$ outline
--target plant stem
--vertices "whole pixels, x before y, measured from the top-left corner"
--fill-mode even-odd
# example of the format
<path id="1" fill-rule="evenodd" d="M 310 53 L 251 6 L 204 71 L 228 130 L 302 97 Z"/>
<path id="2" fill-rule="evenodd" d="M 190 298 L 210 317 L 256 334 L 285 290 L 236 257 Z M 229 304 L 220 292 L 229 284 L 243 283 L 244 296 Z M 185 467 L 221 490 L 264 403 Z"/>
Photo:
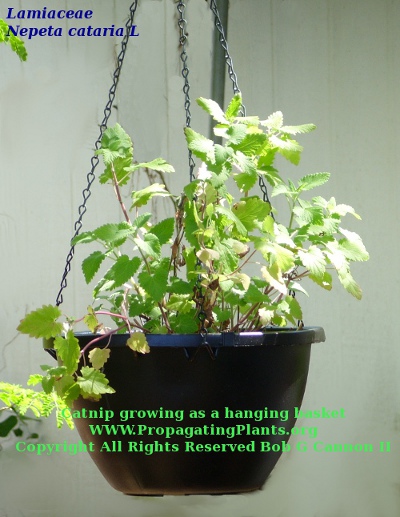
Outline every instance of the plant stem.
<path id="1" fill-rule="evenodd" d="M 125 219 L 130 225 L 132 224 L 130 220 L 128 212 L 122 199 L 120 190 L 113 163 L 111 163 L 111 168 L 113 176 L 113 181 L 114 191 L 121 207 L 121 209 L 124 215 Z"/>

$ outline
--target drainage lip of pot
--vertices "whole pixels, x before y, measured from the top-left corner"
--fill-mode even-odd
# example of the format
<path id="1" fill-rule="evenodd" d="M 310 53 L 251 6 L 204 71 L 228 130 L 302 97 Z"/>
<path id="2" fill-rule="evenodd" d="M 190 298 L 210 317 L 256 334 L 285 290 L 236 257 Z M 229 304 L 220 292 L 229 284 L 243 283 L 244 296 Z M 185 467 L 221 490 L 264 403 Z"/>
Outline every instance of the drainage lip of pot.
<path id="1" fill-rule="evenodd" d="M 300 330 L 286 327 L 269 327 L 263 332 L 244 332 L 240 333 L 226 332 L 219 334 L 207 333 L 206 335 L 196 334 L 145 334 L 150 347 L 198 347 L 205 344 L 215 347 L 260 346 L 286 346 L 301 345 L 321 342 L 325 342 L 325 333 L 322 327 L 312 326 L 314 327 L 304 327 Z M 111 346 L 115 347 L 126 346 L 126 340 L 127 334 L 113 334 Z M 80 339 L 81 346 L 85 346 L 95 335 L 89 332 L 79 332 L 74 335 Z M 44 348 L 50 351 L 53 347 L 53 338 L 44 341 Z M 101 346 L 101 342 L 97 342 L 95 346 Z"/>

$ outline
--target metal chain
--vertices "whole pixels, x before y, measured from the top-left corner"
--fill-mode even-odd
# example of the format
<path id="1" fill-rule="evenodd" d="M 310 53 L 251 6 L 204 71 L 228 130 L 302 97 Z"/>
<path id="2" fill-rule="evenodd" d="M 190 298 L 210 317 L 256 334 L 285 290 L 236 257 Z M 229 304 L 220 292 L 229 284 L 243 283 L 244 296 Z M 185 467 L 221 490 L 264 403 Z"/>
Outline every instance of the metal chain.
<path id="1" fill-rule="evenodd" d="M 187 54 L 186 50 L 187 36 L 187 22 L 184 17 L 185 7 L 185 3 L 182 1 L 178 1 L 177 8 L 179 14 L 178 25 L 180 33 L 179 42 L 181 50 L 180 57 L 182 64 L 182 69 L 181 73 L 184 79 L 184 85 L 183 90 L 185 101 L 184 105 L 186 116 L 186 127 L 190 127 L 191 123 L 191 113 L 190 108 L 191 104 L 190 95 L 190 84 L 188 79 L 189 75 L 189 69 L 187 66 Z M 188 154 L 189 168 L 189 173 L 190 181 L 194 181 L 194 170 L 195 164 L 191 150 L 190 149 Z"/>
<path id="2" fill-rule="evenodd" d="M 225 59 L 228 69 L 229 77 L 233 85 L 233 90 L 234 94 L 241 93 L 241 91 L 238 85 L 237 75 L 236 74 L 233 67 L 233 61 L 231 56 L 229 52 L 228 44 L 226 38 L 224 30 L 220 17 L 217 5 L 216 0 L 210 0 L 210 8 L 214 15 L 215 22 L 215 26 L 219 33 L 219 41 L 225 53 Z M 263 201 L 270 203 L 269 195 L 268 194 L 268 190 L 263 177 L 259 175 L 259 186 L 263 194 Z M 242 104 L 240 112 L 239 112 L 241 116 L 246 116 L 246 107 Z M 272 213 L 272 217 L 274 217 Z"/>
<path id="3" fill-rule="evenodd" d="M 133 24 L 135 12 L 137 8 L 138 0 L 134 0 L 130 7 L 130 14 L 125 26 L 125 34 L 121 44 L 121 50 L 117 57 L 117 66 L 113 74 L 113 82 L 108 94 L 108 101 L 104 110 L 104 117 L 100 125 L 100 132 L 94 146 L 96 152 L 100 148 L 103 135 L 107 128 L 107 124 L 110 117 L 114 101 L 124 59 Z M 95 170 L 99 162 L 99 158 L 95 153 L 91 159 L 91 167 L 90 171 L 87 175 L 87 185 L 82 193 L 83 201 L 78 210 L 78 218 L 74 226 L 74 233 L 71 241 L 78 235 L 82 227 L 82 219 L 87 210 L 87 202 L 91 194 L 91 187 L 95 179 Z M 75 246 L 72 245 L 66 259 L 66 263 L 59 290 L 56 300 L 56 305 L 59 306 L 63 301 L 63 292 L 67 285 L 67 277 L 71 269 L 71 263 L 74 257 Z"/>
<path id="4" fill-rule="evenodd" d="M 186 127 L 191 127 L 191 114 L 190 110 L 191 102 L 190 96 L 189 69 L 187 65 L 187 56 L 186 47 L 188 34 L 187 33 L 187 22 L 184 16 L 186 6 L 184 1 L 179 0 L 177 4 L 177 9 L 179 14 L 178 18 L 179 36 L 179 42 L 181 50 L 180 57 L 182 64 L 182 69 L 181 73 L 184 80 L 184 85 L 183 90 L 185 102 L 184 104 L 186 117 Z M 204 309 L 204 304 L 205 298 L 202 285 L 201 284 L 201 274 L 199 274 L 197 278 L 195 287 L 198 313 L 197 315 L 200 325 L 200 333 L 203 338 L 203 345 L 207 345 L 207 329 L 205 325 L 206 319 L 206 313 Z M 195 181 L 194 171 L 195 163 L 193 157 L 192 151 L 189 150 L 188 158 L 189 160 L 189 177 L 190 181 Z M 196 266 L 201 267 L 201 261 L 197 257 Z"/>

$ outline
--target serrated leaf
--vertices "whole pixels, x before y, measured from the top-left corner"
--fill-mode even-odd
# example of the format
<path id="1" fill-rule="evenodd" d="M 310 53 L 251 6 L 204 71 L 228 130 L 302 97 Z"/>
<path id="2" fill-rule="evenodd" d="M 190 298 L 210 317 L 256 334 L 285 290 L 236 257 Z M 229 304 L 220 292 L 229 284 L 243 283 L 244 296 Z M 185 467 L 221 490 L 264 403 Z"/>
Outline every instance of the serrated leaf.
<path id="1" fill-rule="evenodd" d="M 299 258 L 300 258 L 305 268 L 309 270 L 312 275 L 316 278 L 323 278 L 326 266 L 326 259 L 323 253 L 318 247 L 314 246 L 310 246 L 308 250 L 305 251 L 301 250 L 298 251 Z"/>
<path id="2" fill-rule="evenodd" d="M 141 261 L 139 257 L 134 257 L 131 259 L 126 255 L 121 255 L 107 272 L 104 277 L 106 280 L 110 280 L 113 282 L 112 287 L 114 289 L 124 284 L 129 281 L 132 276 L 134 275 L 141 265 Z"/>
<path id="3" fill-rule="evenodd" d="M 85 243 L 90 243 L 96 240 L 96 238 L 92 231 L 88 232 L 85 232 L 76 236 L 76 237 L 72 239 L 71 244 L 75 246 L 76 244 Z"/>
<path id="4" fill-rule="evenodd" d="M 274 311 L 266 308 L 260 308 L 258 311 L 258 315 L 262 326 L 266 326 L 270 325 L 274 316 Z"/>
<path id="5" fill-rule="evenodd" d="M 77 383 L 81 390 L 82 395 L 86 398 L 93 398 L 96 400 L 98 400 L 102 394 L 109 393 L 115 393 L 115 390 L 109 386 L 109 382 L 103 373 L 96 369 L 91 367 L 86 366 L 81 368 L 81 375 L 77 377 Z"/>
<path id="6" fill-rule="evenodd" d="M 160 258 L 161 254 L 161 246 L 157 236 L 151 233 L 147 233 L 144 237 L 144 239 L 139 238 L 135 238 L 134 241 L 135 243 L 145 256 L 156 260 Z"/>
<path id="7" fill-rule="evenodd" d="M 201 97 L 196 100 L 198 105 L 210 115 L 218 122 L 223 124 L 227 124 L 229 123 L 223 111 L 216 101 L 211 100 Z"/>
<path id="8" fill-rule="evenodd" d="M 165 185 L 157 183 L 154 183 L 138 191 L 133 191 L 132 196 L 132 202 L 131 209 L 135 207 L 140 207 L 146 205 L 154 196 L 169 197 L 170 193 L 165 189 Z"/>
<path id="9" fill-rule="evenodd" d="M 133 145 L 129 136 L 119 124 L 116 125 L 106 130 L 102 138 L 101 147 L 96 153 L 102 155 L 106 168 L 99 178 L 100 183 L 114 182 L 114 174 L 119 185 L 123 185 L 128 182 L 130 175 L 128 170 L 133 158 Z"/>
<path id="10" fill-rule="evenodd" d="M 175 222 L 174 218 L 168 218 L 161 221 L 150 229 L 148 233 L 154 234 L 158 238 L 160 245 L 167 243 L 172 237 L 174 232 L 175 226 Z"/>
<path id="11" fill-rule="evenodd" d="M 127 346 L 133 350 L 133 351 L 145 354 L 150 352 L 150 348 L 147 341 L 145 334 L 140 332 L 135 332 L 130 335 L 130 336 L 127 341 Z"/>
<path id="12" fill-rule="evenodd" d="M 145 162 L 136 164 L 128 168 L 131 172 L 141 168 L 147 168 L 156 171 L 164 173 L 170 173 L 175 172 L 174 167 L 167 162 L 162 158 L 158 158 L 149 162 Z"/>
<path id="13" fill-rule="evenodd" d="M 326 172 L 322 172 L 320 173 L 316 173 L 307 175 L 303 177 L 299 180 L 299 191 L 306 191 L 320 186 L 324 184 L 328 181 L 330 177 L 330 173 Z"/>
<path id="14" fill-rule="evenodd" d="M 237 216 L 233 211 L 220 205 L 215 207 L 215 211 L 220 214 L 226 216 L 228 220 L 234 223 L 234 225 L 239 233 L 243 236 L 247 234 L 247 232 L 246 228 Z"/>
<path id="15" fill-rule="evenodd" d="M 331 209 L 331 214 L 337 214 L 341 216 L 344 216 L 349 213 L 361 221 L 361 217 L 355 212 L 354 208 L 348 205 L 344 204 L 340 204 Z"/>
<path id="16" fill-rule="evenodd" d="M 88 314 L 85 315 L 83 320 L 85 324 L 92 333 L 95 333 L 101 325 L 97 318 L 97 317 L 92 307 L 88 307 Z"/>
<path id="17" fill-rule="evenodd" d="M 137 229 L 136 227 L 126 222 L 119 223 L 111 223 L 103 225 L 94 230 L 92 233 L 96 239 L 104 242 L 110 245 L 110 244 L 121 245 L 125 241 L 127 237 L 136 233 Z"/>
<path id="18" fill-rule="evenodd" d="M 287 302 L 289 309 L 288 313 L 289 312 L 290 316 L 296 320 L 302 320 L 303 316 L 301 307 L 298 301 L 295 297 L 290 296 L 286 296 L 285 301 Z"/>
<path id="19" fill-rule="evenodd" d="M 70 374 L 75 372 L 80 358 L 80 352 L 79 341 L 74 335 L 72 331 L 68 331 L 65 337 L 57 336 L 54 341 L 54 347 L 57 352 L 57 357 L 61 360 L 63 364 L 66 368 L 68 373 Z"/>
<path id="20" fill-rule="evenodd" d="M 102 368 L 109 358 L 111 352 L 110 349 L 106 348 L 93 348 L 89 353 L 89 359 L 94 369 L 100 370 Z"/>
<path id="21" fill-rule="evenodd" d="M 311 123 L 307 124 L 304 124 L 296 126 L 282 126 L 280 130 L 284 133 L 290 134 L 292 135 L 301 134 L 305 134 L 310 132 L 316 129 L 315 125 Z"/>
<path id="22" fill-rule="evenodd" d="M 339 249 L 343 252 L 347 259 L 354 261 L 365 261 L 369 259 L 369 254 L 366 249 L 363 243 L 361 237 L 357 233 L 353 232 L 340 228 L 340 233 L 345 236 L 345 239 L 341 239 L 339 242 Z"/>
<path id="23" fill-rule="evenodd" d="M 264 266 L 261 268 L 261 272 L 264 279 L 275 289 L 282 294 L 286 295 L 288 291 L 287 287 L 283 280 L 281 272 L 276 262 L 268 268 Z"/>
<path id="24" fill-rule="evenodd" d="M 57 320 L 62 314 L 58 307 L 51 305 L 47 305 L 28 314 L 25 317 L 20 323 L 17 329 L 18 331 L 35 338 L 41 338 L 48 339 L 56 336 L 62 332 L 63 328 L 63 324 L 57 321 Z"/>
<path id="25" fill-rule="evenodd" d="M 346 290 L 353 296 L 360 301 L 362 297 L 362 291 L 360 287 L 354 279 L 351 274 L 348 268 L 345 267 L 338 271 L 338 276 L 341 283 Z"/>
<path id="26" fill-rule="evenodd" d="M 322 276 L 315 276 L 311 274 L 310 273 L 309 278 L 322 288 L 329 291 L 332 289 L 332 277 L 326 270 Z"/>
<path id="27" fill-rule="evenodd" d="M 89 284 L 99 269 L 102 263 L 105 258 L 105 254 L 99 251 L 96 251 L 83 260 L 82 265 L 82 269 L 86 283 Z"/>
<path id="28" fill-rule="evenodd" d="M 188 295 L 176 294 L 172 294 L 166 305 L 167 309 L 171 311 L 175 311 L 181 314 L 185 314 L 189 312 L 193 309 L 194 305 L 192 298 L 192 294 Z"/>
<path id="29" fill-rule="evenodd" d="M 226 132 L 226 136 L 228 137 L 229 143 L 230 144 L 234 147 L 241 143 L 245 138 L 247 134 L 247 127 L 245 124 L 237 123 L 232 125 L 228 128 Z"/>
<path id="30" fill-rule="evenodd" d="M 171 316 L 170 321 L 171 327 L 175 333 L 182 334 L 194 334 L 198 329 L 199 320 L 196 317 L 196 311 L 192 311 L 185 314 L 179 314 Z"/>
<path id="31" fill-rule="evenodd" d="M 257 196 L 248 196 L 250 197 L 243 198 L 233 206 L 232 211 L 248 231 L 252 231 L 257 227 L 259 223 L 263 222 L 270 212 L 270 204 L 264 201 Z"/>
<path id="32" fill-rule="evenodd" d="M 176 277 L 171 277 L 170 280 L 170 285 L 168 289 L 169 292 L 177 294 L 191 294 L 193 295 L 194 284 L 189 282 L 187 282 L 180 278 Z"/>
<path id="33" fill-rule="evenodd" d="M 242 107 L 242 98 L 240 93 L 234 95 L 227 108 L 225 114 L 226 118 L 230 120 L 233 120 L 233 118 L 237 117 Z"/>
<path id="34" fill-rule="evenodd" d="M 220 256 L 218 252 L 214 249 L 202 248 L 196 254 L 199 260 L 209 268 L 214 260 L 218 260 Z"/>
<path id="35" fill-rule="evenodd" d="M 151 273 L 143 271 L 139 274 L 138 278 L 140 286 L 145 290 L 147 294 L 157 302 L 160 302 L 165 295 L 167 291 L 167 287 L 169 270 L 169 259 L 164 259 L 156 265 L 151 266 Z"/>
<path id="36" fill-rule="evenodd" d="M 130 137 L 121 126 L 121 125 L 117 123 L 113 127 L 107 128 L 102 137 L 101 144 L 101 149 L 97 153 L 103 156 L 103 158 L 106 164 L 111 163 L 115 158 L 120 157 L 133 152 L 133 145 Z"/>
<path id="37" fill-rule="evenodd" d="M 353 261 L 366 261 L 369 259 L 369 255 L 364 245 L 361 240 L 362 239 L 357 240 L 341 239 L 339 242 L 339 248 L 347 259 Z"/>
<path id="38" fill-rule="evenodd" d="M 208 162 L 215 163 L 214 142 L 212 141 L 188 127 L 185 127 L 184 130 L 186 138 L 188 148 L 198 157 L 203 161 Z"/>
<path id="39" fill-rule="evenodd" d="M 270 117 L 263 121 L 260 121 L 260 125 L 265 126 L 269 129 L 273 131 L 278 131 L 282 128 L 283 122 L 283 115 L 281 111 L 277 111 L 268 116 Z"/>
<path id="40" fill-rule="evenodd" d="M 253 156 L 260 153 L 260 152 L 265 145 L 266 141 L 266 135 L 263 133 L 249 133 L 251 134 L 246 134 L 244 138 L 236 145 L 232 145 L 233 148 L 242 152 L 243 154 Z"/>

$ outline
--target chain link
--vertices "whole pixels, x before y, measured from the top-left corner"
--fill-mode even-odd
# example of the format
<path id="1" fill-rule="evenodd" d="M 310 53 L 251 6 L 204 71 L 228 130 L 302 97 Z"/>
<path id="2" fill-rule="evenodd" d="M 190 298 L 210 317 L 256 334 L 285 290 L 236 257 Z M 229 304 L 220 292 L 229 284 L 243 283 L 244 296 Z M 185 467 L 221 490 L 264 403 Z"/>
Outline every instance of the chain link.
<path id="1" fill-rule="evenodd" d="M 107 128 L 107 124 L 111 114 L 113 104 L 115 99 L 116 91 L 121 72 L 124 59 L 133 24 L 135 12 L 137 8 L 138 0 L 135 0 L 130 7 L 130 14 L 125 26 L 125 34 L 121 44 L 121 50 L 117 57 L 117 66 L 113 74 L 113 82 L 108 94 L 108 101 L 103 111 L 104 117 L 100 125 L 100 133 L 94 145 L 95 151 L 99 150 L 101 146 L 101 141 L 104 133 Z M 87 185 L 82 194 L 83 201 L 78 210 L 78 218 L 74 226 L 74 233 L 71 241 L 79 234 L 83 225 L 82 221 L 83 217 L 87 210 L 87 202 L 91 195 L 91 188 L 95 178 L 95 170 L 99 162 L 99 158 L 95 153 L 91 159 L 91 168 L 87 176 Z M 67 277 L 71 269 L 71 264 L 74 257 L 75 246 L 72 245 L 66 259 L 65 267 L 56 301 L 57 306 L 63 303 L 63 292 L 67 285 Z"/>
<path id="2" fill-rule="evenodd" d="M 219 33 L 219 41 L 225 53 L 225 61 L 227 65 L 228 70 L 228 74 L 233 86 L 233 90 L 234 94 L 241 93 L 238 83 L 237 75 L 234 70 L 232 58 L 230 54 L 229 49 L 224 30 L 219 13 L 217 5 L 216 0 L 210 0 L 210 8 L 214 15 L 214 20 L 215 26 Z M 259 175 L 259 186 L 262 192 L 264 201 L 270 203 L 269 195 L 268 194 L 268 190 L 263 177 Z M 239 112 L 241 116 L 246 116 L 246 107 L 242 104 L 240 112 Z M 274 217 L 272 213 L 272 217 Z"/>
<path id="3" fill-rule="evenodd" d="M 187 22 L 184 16 L 185 9 L 186 7 L 184 1 L 179 1 L 177 5 L 178 14 L 179 40 L 180 49 L 181 49 L 180 57 L 182 64 L 182 68 L 181 73 L 184 79 L 184 84 L 183 91 L 185 100 L 184 104 L 186 116 L 186 127 L 191 127 L 191 113 L 190 109 L 191 103 L 190 94 L 189 69 L 187 65 L 187 54 L 186 50 L 187 38 L 188 35 L 186 30 L 187 26 Z M 194 171 L 195 163 L 193 157 L 192 151 L 189 150 L 188 156 L 189 166 L 189 173 L 190 181 L 194 181 Z"/>

